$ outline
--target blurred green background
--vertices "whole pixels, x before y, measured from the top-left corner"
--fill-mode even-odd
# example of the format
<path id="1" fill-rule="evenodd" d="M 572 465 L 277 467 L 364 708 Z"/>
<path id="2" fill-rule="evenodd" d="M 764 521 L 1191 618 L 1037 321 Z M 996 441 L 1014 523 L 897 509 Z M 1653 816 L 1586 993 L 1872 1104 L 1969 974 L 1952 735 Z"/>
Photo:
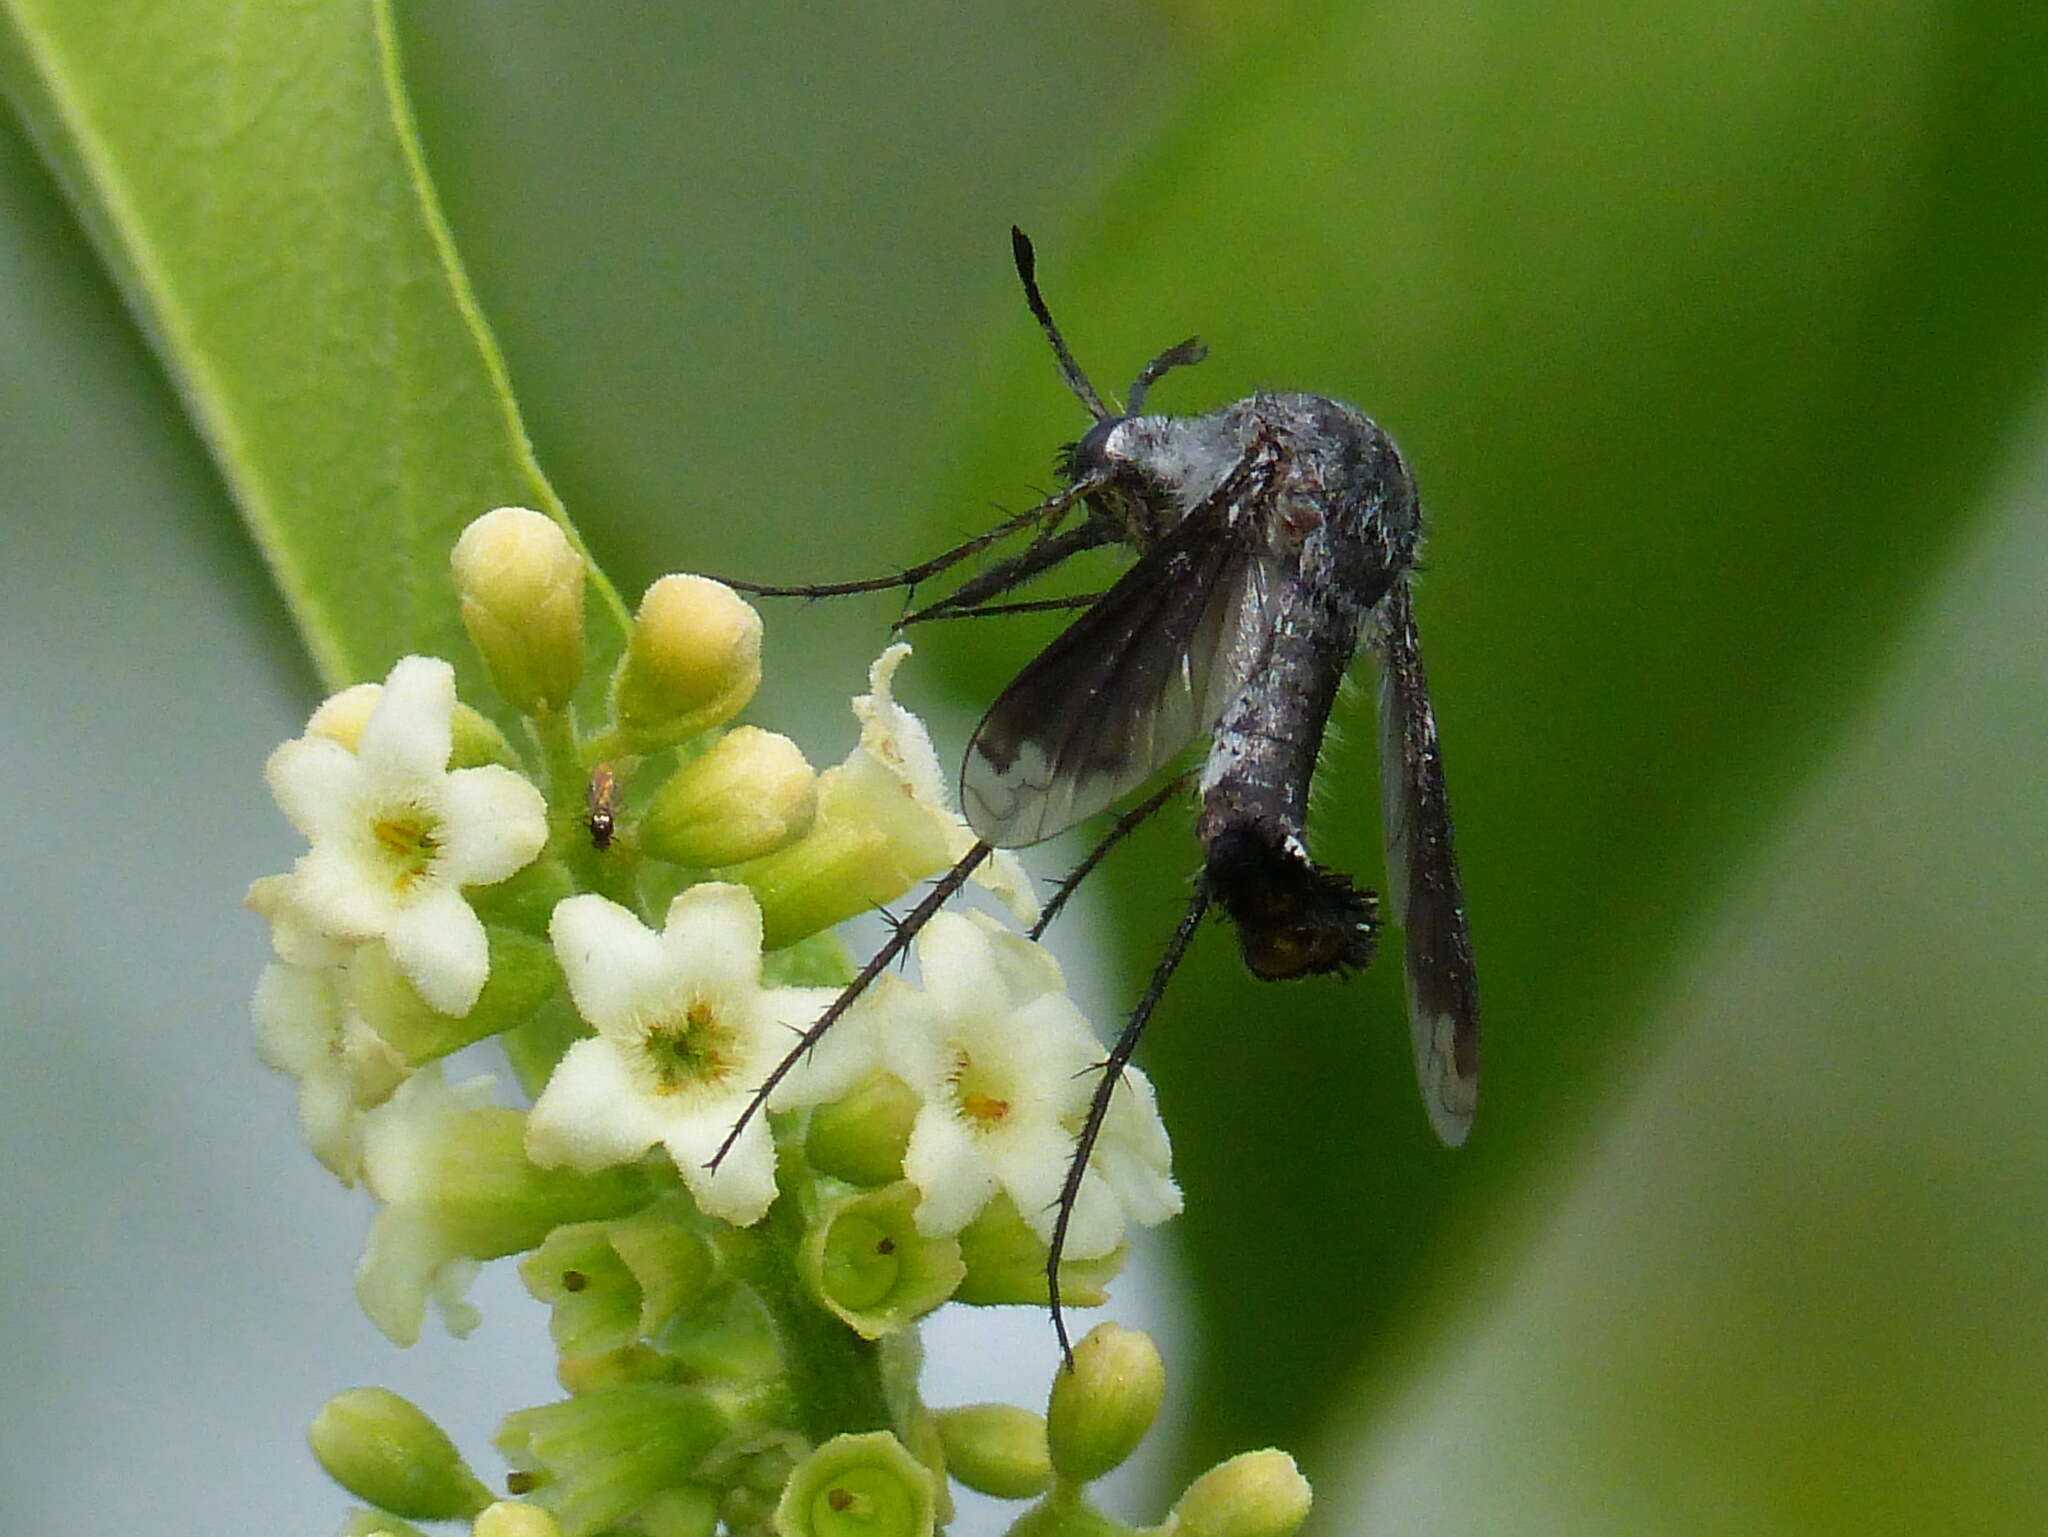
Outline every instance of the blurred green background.
<path id="1" fill-rule="evenodd" d="M 887 569 L 1030 500 L 1081 423 L 1013 289 L 1006 226 L 1033 231 L 1049 296 L 1085 366 L 1113 389 L 1164 344 L 1199 329 L 1212 360 L 1161 387 L 1161 408 L 1202 410 L 1267 385 L 1346 397 L 1384 421 L 1415 463 L 1435 529 L 1420 605 L 1466 871 L 1490 1034 L 1480 1128 L 1459 1155 L 1433 1145 L 1415 1100 L 1393 967 L 1349 984 L 1260 987 L 1210 934 L 1146 1042 L 1189 1195 L 1157 1303 L 1183 1408 L 1178 1463 L 1276 1442 L 1303 1456 L 1327 1532 L 2033 1532 L 2048 1509 L 2048 1060 L 2044 1060 L 2048 522 L 2048 15 L 2025 3 L 1444 5 L 712 7 L 468 4 L 406 6 L 399 32 L 429 163 L 548 473 L 622 589 L 675 567 L 796 581 Z M 238 893 L 291 855 L 257 770 L 316 689 L 202 446 L 50 178 L 12 126 L 0 146 L 0 504 L 8 900 L 0 967 L 14 1004 L 0 1059 L 5 1482 L 32 1525 L 326 1527 L 334 1509 L 296 1443 L 321 1398 L 358 1379 L 414 1391 L 478 1448 L 496 1410 L 543 1395 L 544 1350 L 498 1277 L 482 1341 L 429 1343 L 394 1365 L 346 1296 L 360 1220 L 302 1154 L 284 1088 L 254 1065 L 241 1012 L 264 949 Z M 895 610 L 882 598 L 770 611 L 769 683 L 753 714 L 827 760 L 845 750 L 845 705 Z M 1184 819 L 1148 830 L 1098 891 L 1098 1019 L 1126 1003 L 1172 919 L 1194 858 Z M 1051 628 L 1025 621 L 921 635 L 913 696 L 948 743 Z M 1357 698 L 1325 770 L 1315 832 L 1322 858 L 1377 874 L 1369 705 Z"/>

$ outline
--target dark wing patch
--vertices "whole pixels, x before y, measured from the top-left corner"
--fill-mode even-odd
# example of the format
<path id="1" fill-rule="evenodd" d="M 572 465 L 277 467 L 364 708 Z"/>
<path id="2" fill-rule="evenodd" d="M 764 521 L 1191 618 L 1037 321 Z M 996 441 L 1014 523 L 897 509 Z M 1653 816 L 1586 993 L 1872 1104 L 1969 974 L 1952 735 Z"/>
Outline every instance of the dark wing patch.
<path id="1" fill-rule="evenodd" d="M 1405 936 L 1407 989 L 1415 1063 L 1430 1122 L 1442 1141 L 1454 1147 L 1466 1140 L 1476 1108 L 1480 1049 L 1478 993 L 1441 759 L 1408 587 L 1405 580 L 1392 590 L 1382 605 L 1380 718 L 1383 797 L 1390 907 Z"/>
<path id="2" fill-rule="evenodd" d="M 1145 781 L 1216 721 L 1258 661 L 1271 576 L 1239 499 L 1218 494 L 1199 505 L 1011 682 L 978 726 L 966 752 L 960 787 L 962 809 L 976 836 L 999 847 L 1021 847 L 1051 837 L 1106 808 Z"/>

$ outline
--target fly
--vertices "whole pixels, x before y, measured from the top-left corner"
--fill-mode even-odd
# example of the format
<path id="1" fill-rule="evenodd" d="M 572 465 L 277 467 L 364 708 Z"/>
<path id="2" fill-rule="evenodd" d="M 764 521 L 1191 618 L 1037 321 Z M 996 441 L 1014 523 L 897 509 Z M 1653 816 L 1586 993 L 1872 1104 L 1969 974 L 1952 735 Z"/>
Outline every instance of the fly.
<path id="1" fill-rule="evenodd" d="M 1203 416 L 1175 417 L 1144 412 L 1148 390 L 1168 369 L 1201 361 L 1206 349 L 1191 337 L 1148 363 L 1119 411 L 1099 395 L 1075 361 L 1039 292 L 1030 240 L 1013 228 L 1013 253 L 1028 302 L 1072 391 L 1096 420 L 1058 461 L 1063 488 L 1042 504 L 935 558 L 891 577 L 813 587 L 734 586 L 754 593 L 815 596 L 913 586 L 1011 535 L 1032 531 L 1027 545 L 900 623 L 1076 606 L 1086 611 L 1012 680 L 973 732 L 960 773 L 960 806 L 978 840 L 812 1029 L 769 1086 L 823 1033 L 992 849 L 1034 845 L 1112 808 L 1206 737 L 1208 751 L 1194 777 L 1202 867 L 1190 904 L 1139 1002 L 1109 1052 L 1067 1173 L 1048 1260 L 1049 1295 L 1063 1346 L 1058 1269 L 1073 1202 L 1118 1081 L 1161 994 L 1212 903 L 1232 921 L 1247 969 L 1265 981 L 1363 969 L 1375 957 L 1379 928 L 1378 897 L 1308 855 L 1308 794 L 1330 714 L 1350 662 L 1362 644 L 1378 657 L 1382 813 L 1392 916 L 1403 930 L 1412 1049 L 1426 1109 L 1437 1136 L 1453 1147 L 1465 1141 L 1476 1107 L 1480 1049 L 1477 987 L 1443 770 L 1409 587 L 1423 530 L 1414 479 L 1390 436 L 1355 408 L 1317 395 L 1263 392 Z M 1028 602 L 994 602 L 1082 550 L 1116 543 L 1138 558 L 1106 593 Z M 1050 900 L 1034 939 L 1109 849 L 1188 782 L 1184 773 L 1121 818 Z"/>

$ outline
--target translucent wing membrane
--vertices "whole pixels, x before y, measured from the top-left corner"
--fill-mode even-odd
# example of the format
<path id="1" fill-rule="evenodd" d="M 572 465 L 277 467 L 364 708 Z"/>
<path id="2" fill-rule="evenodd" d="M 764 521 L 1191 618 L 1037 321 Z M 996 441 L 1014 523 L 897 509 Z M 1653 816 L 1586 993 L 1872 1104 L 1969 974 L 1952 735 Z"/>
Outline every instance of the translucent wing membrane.
<path id="1" fill-rule="evenodd" d="M 1414 1056 L 1421 1090 L 1433 1128 L 1447 1145 L 1460 1146 L 1469 1132 L 1477 1101 L 1480 1036 L 1477 986 L 1437 736 L 1407 583 L 1397 584 L 1382 605 L 1380 716 L 1384 822 L 1391 910 L 1405 933 L 1407 990 Z"/>
<path id="2" fill-rule="evenodd" d="M 960 803 L 976 836 L 1000 847 L 1019 847 L 1051 837 L 1109 806 L 1145 781 L 1214 723 L 1255 666 L 1271 574 L 1233 500 L 1217 496 L 1197 507 L 1089 610 L 1021 672 L 988 712 L 974 734 L 962 770 Z"/>

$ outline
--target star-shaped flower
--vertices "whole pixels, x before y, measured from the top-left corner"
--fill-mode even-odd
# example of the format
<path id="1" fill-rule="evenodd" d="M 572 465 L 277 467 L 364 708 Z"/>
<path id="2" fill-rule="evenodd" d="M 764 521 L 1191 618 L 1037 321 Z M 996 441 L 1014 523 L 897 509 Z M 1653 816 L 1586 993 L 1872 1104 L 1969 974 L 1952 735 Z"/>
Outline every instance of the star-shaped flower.
<path id="1" fill-rule="evenodd" d="M 836 996 L 836 989 L 762 987 L 761 914 L 750 892 L 737 885 L 708 882 L 677 895 L 660 932 L 650 930 L 630 911 L 594 894 L 575 895 L 555 907 L 550 933 L 577 1009 L 598 1035 L 573 1045 L 557 1066 L 528 1119 L 527 1150 L 536 1161 L 588 1171 L 636 1159 L 657 1143 L 665 1147 L 702 1210 L 739 1226 L 763 1216 L 775 1195 L 775 1153 L 764 1115 L 755 1115 L 715 1171 L 705 1166 L 799 1031 L 817 1019 Z M 770 1108 L 813 1103 L 842 1094 L 871 1066 L 872 1056 L 858 1022 L 848 1020 L 779 1085 Z"/>
<path id="2" fill-rule="evenodd" d="M 892 980 L 876 1000 L 874 1025 L 887 1066 L 922 1099 L 904 1159 L 904 1174 L 922 1193 L 916 1225 L 929 1236 L 957 1233 L 1001 1190 L 1042 1239 L 1051 1239 L 1059 1194 L 1104 1053 L 1092 1030 L 1068 996 L 1057 964 L 1043 947 L 1006 931 L 984 914 L 948 914 L 933 918 L 917 941 L 925 991 Z M 1171 1214 L 1156 1181 L 1163 1177 L 1165 1135 L 1152 1108 L 1149 1085 L 1137 1077 L 1118 1093 L 1068 1229 L 1067 1257 L 1087 1260 L 1108 1253 L 1121 1241 L 1126 1217 L 1153 1222 Z"/>
<path id="3" fill-rule="evenodd" d="M 438 658 L 406 657 L 393 668 L 352 749 L 324 731 L 314 730 L 276 749 L 265 774 L 281 809 L 312 845 L 290 875 L 293 907 L 328 936 L 349 941 L 383 940 L 403 974 L 435 1008 L 460 1017 L 473 1006 L 489 971 L 485 928 L 462 894 L 465 887 L 500 882 L 531 861 L 546 842 L 545 802 L 533 785 L 509 769 L 493 765 L 449 770 L 455 693 L 453 669 Z"/>

